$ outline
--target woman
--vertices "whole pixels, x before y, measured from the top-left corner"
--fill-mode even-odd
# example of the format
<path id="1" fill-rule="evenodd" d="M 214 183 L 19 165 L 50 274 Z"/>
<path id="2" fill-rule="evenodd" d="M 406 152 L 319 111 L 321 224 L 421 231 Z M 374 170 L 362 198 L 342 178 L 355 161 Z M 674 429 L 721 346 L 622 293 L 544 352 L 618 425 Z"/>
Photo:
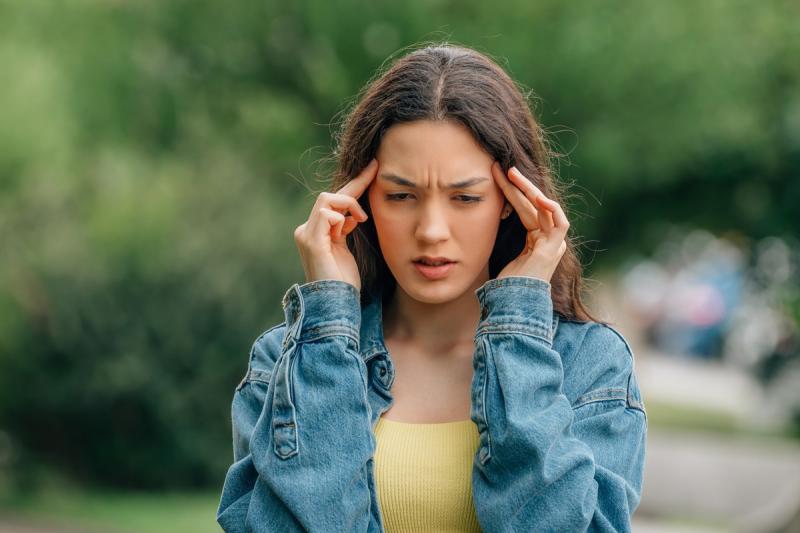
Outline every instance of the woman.
<path id="1" fill-rule="evenodd" d="M 629 345 L 613 327 L 593 319 L 580 300 L 581 267 L 568 235 L 569 226 L 551 170 L 543 134 L 516 85 L 496 63 L 472 49 L 446 44 L 418 49 L 403 57 L 369 85 L 346 122 L 337 149 L 338 167 L 330 191 L 319 194 L 308 218 L 294 233 L 307 282 L 293 285 L 282 298 L 286 321 L 267 330 L 254 342 L 246 375 L 236 390 L 232 404 L 234 461 L 226 477 L 216 519 L 226 531 L 627 531 L 641 493 L 647 422 Z"/>

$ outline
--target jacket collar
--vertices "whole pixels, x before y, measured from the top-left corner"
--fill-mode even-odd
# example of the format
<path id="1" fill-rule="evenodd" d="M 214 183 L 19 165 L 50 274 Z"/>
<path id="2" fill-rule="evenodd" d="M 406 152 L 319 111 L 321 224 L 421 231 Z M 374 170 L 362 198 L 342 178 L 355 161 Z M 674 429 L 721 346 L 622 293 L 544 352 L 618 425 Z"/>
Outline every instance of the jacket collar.
<path id="1" fill-rule="evenodd" d="M 362 306 L 361 316 L 360 337 L 360 354 L 365 362 L 380 353 L 387 353 L 388 351 L 384 342 L 382 315 L 382 299 L 379 293 L 372 296 L 368 303 Z"/>
<path id="2" fill-rule="evenodd" d="M 366 305 L 362 305 L 361 315 L 360 336 L 360 354 L 363 360 L 367 362 L 375 356 L 381 353 L 389 353 L 384 341 L 382 316 L 383 306 L 382 298 L 380 294 L 373 295 Z M 553 337 L 555 337 L 559 322 L 559 315 L 555 310 L 552 314 L 552 325 Z"/>

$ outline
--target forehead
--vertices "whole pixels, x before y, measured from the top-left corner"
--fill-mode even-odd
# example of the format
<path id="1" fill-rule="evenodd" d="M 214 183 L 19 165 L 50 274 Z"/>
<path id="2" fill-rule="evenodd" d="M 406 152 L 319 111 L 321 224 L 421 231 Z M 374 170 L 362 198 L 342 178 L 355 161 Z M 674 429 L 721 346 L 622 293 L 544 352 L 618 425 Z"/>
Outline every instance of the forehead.
<path id="1" fill-rule="evenodd" d="M 427 176 L 431 172 L 442 177 L 471 175 L 476 171 L 484 168 L 488 171 L 493 159 L 474 138 L 469 130 L 463 125 L 449 121 L 416 121 L 407 123 L 395 124 L 385 132 L 378 150 L 377 156 L 381 164 L 381 170 L 411 178 Z"/>

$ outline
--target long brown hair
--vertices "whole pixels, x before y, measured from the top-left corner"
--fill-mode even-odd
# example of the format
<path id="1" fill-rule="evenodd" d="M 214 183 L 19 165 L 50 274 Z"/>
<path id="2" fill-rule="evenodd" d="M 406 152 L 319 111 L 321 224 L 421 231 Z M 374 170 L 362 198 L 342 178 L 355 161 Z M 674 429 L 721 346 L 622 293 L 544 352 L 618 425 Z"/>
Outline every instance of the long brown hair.
<path id="1" fill-rule="evenodd" d="M 361 90 L 352 109 L 345 117 L 336 136 L 337 143 L 333 155 L 336 167 L 328 190 L 336 191 L 359 173 L 377 153 L 383 134 L 394 124 L 420 120 L 453 121 L 467 127 L 481 146 L 507 171 L 514 165 L 548 197 L 562 204 L 563 193 L 552 175 L 552 158 L 561 155 L 550 151 L 542 129 L 534 118 L 523 93 L 509 75 L 489 57 L 471 48 L 446 42 L 421 45 L 392 63 L 384 73 L 378 72 Z M 361 298 L 363 304 L 379 293 L 385 302 L 394 292 L 396 282 L 381 253 L 372 216 L 347 236 L 347 244 L 359 267 L 362 285 Z M 568 234 L 566 250 L 550 281 L 554 310 L 568 320 L 602 322 L 591 315 L 581 299 L 582 267 L 576 252 L 572 236 Z M 523 251 L 527 232 L 515 211 L 500 222 L 496 242 L 489 260 L 489 278 L 494 279 L 501 269 Z M 365 193 L 358 201 L 371 216 Z"/>

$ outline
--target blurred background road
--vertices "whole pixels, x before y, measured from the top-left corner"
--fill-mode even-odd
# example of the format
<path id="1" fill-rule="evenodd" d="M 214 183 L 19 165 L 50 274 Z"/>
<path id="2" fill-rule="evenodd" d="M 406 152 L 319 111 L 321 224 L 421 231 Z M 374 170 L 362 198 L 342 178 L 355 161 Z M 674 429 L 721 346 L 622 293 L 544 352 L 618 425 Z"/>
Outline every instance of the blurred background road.
<path id="1" fill-rule="evenodd" d="M 586 271 L 591 306 L 630 340 L 648 417 L 649 438 L 643 496 L 634 518 L 634 532 L 778 532 L 800 531 L 800 242 L 800 67 L 800 6 L 791 0 L 569 3 L 555 0 L 488 2 L 409 1 L 401 3 L 247 0 L 224 5 L 206 0 L 25 2 L 0 1 L 0 330 L 0 532 L 151 531 L 219 531 L 213 517 L 231 453 L 230 399 L 244 372 L 251 343 L 264 329 L 283 320 L 280 297 L 303 273 L 291 234 L 326 184 L 336 131 L 359 90 L 390 58 L 416 43 L 446 41 L 472 46 L 493 56 L 524 88 L 553 148 L 571 223 Z"/>

